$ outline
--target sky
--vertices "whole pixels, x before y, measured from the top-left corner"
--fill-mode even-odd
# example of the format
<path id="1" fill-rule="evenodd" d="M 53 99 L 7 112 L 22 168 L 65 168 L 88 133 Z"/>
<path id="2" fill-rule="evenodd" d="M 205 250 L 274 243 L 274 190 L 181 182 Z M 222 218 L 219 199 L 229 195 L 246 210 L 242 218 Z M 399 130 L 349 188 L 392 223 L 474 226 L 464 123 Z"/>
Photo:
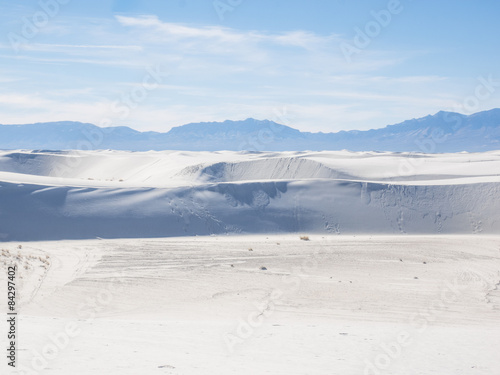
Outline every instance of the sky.
<path id="1" fill-rule="evenodd" d="M 268 119 L 305 131 L 366 130 L 432 114 L 442 110 L 468 114 L 500 106 L 499 22 L 500 4 L 497 0 L 470 1 L 420 0 L 121 0 L 26 0 L 20 1 L 0 0 L 0 124 L 15 124 L 57 121 L 81 121 L 103 126 L 129 126 L 138 130 L 168 131 L 172 127 L 192 122 L 255 119 Z"/>

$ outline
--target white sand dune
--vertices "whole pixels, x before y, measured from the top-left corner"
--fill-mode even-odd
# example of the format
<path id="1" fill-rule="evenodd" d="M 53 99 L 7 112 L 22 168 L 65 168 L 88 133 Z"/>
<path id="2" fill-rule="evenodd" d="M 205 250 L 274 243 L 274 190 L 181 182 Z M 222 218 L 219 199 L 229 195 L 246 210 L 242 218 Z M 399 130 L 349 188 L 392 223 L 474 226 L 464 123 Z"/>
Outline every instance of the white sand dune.
<path id="1" fill-rule="evenodd" d="M 229 233 L 309 232 L 338 233 L 499 233 L 500 228 L 500 152 L 445 154 L 418 154 L 362 152 L 268 152 L 262 153 L 228 152 L 174 152 L 72 151 L 62 152 L 40 151 L 2 151 L 0 156 L 0 237 L 5 240 L 44 240 L 90 238 L 156 237 Z"/>
<path id="2" fill-rule="evenodd" d="M 239 153 L 235 152 L 145 152 L 91 151 L 87 152 L 7 151 L 0 153 L 0 232 L 5 250 L 0 253 L 0 265 L 18 264 L 19 340 L 18 375 L 157 374 L 301 374 L 385 375 L 390 374 L 488 375 L 500 373 L 498 350 L 500 343 L 500 152 L 429 155 L 420 154 L 328 152 Z M 6 294 L 5 272 L 0 273 L 0 296 Z M 298 234 L 310 236 L 310 241 L 301 241 Z"/>

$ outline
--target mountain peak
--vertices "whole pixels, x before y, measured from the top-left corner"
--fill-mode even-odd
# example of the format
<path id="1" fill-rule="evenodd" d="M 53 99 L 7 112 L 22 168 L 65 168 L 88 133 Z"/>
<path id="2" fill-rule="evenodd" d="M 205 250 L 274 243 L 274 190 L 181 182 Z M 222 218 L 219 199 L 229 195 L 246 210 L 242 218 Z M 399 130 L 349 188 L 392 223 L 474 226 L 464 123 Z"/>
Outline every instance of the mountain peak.
<path id="1" fill-rule="evenodd" d="M 210 122 L 192 123 L 172 128 L 166 135 L 174 137 L 184 137 L 188 136 L 198 139 L 209 137 L 225 136 L 231 138 L 246 136 L 265 130 L 273 133 L 275 137 L 283 137 L 284 135 L 301 134 L 299 130 L 267 120 L 257 120 L 250 117 L 245 120 L 236 121 L 232 120 L 226 120 L 222 122 Z"/>
<path id="2" fill-rule="evenodd" d="M 250 118 L 243 120 L 226 120 L 222 122 L 208 122 L 192 123 L 172 128 L 168 133 L 140 132 L 125 126 L 104 128 L 99 136 L 89 140 L 88 135 L 99 128 L 92 124 L 70 121 L 65 121 L 24 125 L 0 125 L 0 149 L 78 149 L 83 141 L 91 142 L 92 149 L 109 149 L 138 151 L 153 150 L 177 150 L 210 151 L 224 150 L 273 151 L 336 150 L 348 149 L 352 151 L 380 151 L 437 152 L 482 151 L 500 149 L 500 109 L 493 109 L 468 116 L 457 113 L 440 111 L 435 114 L 376 129 L 365 131 L 343 131 L 336 133 L 313 133 L 305 132 L 268 120 L 261 120 Z M 433 134 L 445 134 L 439 141 L 434 140 Z M 422 145 L 431 142 L 434 147 L 422 149 Z"/>

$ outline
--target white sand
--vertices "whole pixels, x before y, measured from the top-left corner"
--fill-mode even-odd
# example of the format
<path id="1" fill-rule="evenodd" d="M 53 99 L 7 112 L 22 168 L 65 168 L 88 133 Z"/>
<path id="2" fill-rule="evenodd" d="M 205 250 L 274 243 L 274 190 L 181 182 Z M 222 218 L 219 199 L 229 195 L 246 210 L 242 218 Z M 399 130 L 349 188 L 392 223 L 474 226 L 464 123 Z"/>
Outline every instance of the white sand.
<path id="1" fill-rule="evenodd" d="M 42 240 L 141 237 L 224 234 L 287 233 L 293 232 L 359 234 L 435 234 L 500 233 L 500 152 L 444 154 L 427 155 L 421 154 L 361 152 L 282 152 L 278 153 L 198 152 L 162 152 L 80 151 L 62 152 L 2 151 L 0 157 L 0 240 Z"/>
<path id="2" fill-rule="evenodd" d="M 500 288 L 500 152 L 431 155 L 386 153 L 317 152 L 253 153 L 217 152 L 149 152 L 139 153 L 108 151 L 62 152 L 4 151 L 0 153 L 0 239 L 7 240 L 0 255 L 1 266 L 18 263 L 18 300 L 20 308 L 19 374 L 287 374 L 386 374 L 491 375 L 500 373 Z M 6 312 L 6 270 L 0 273 L 0 303 Z M 7 332 L 6 319 L 2 319 L 1 332 Z M 310 241 L 300 241 L 299 235 L 310 235 Z"/>
<path id="3" fill-rule="evenodd" d="M 254 236 L 226 236 L 153 239 L 63 241 L 22 243 L 22 249 L 16 249 L 17 243 L 4 244 L 10 253 L 0 257 L 7 265 L 18 252 L 28 270 L 21 268 L 22 286 L 19 357 L 24 374 L 375 374 L 500 374 L 500 290 L 500 236 L 310 236 L 311 241 L 301 241 L 297 235 Z M 65 332 L 68 327 L 77 330 L 71 339 Z M 38 260 L 47 256 L 50 267 Z M 1 295 L 5 295 L 2 271 Z"/>

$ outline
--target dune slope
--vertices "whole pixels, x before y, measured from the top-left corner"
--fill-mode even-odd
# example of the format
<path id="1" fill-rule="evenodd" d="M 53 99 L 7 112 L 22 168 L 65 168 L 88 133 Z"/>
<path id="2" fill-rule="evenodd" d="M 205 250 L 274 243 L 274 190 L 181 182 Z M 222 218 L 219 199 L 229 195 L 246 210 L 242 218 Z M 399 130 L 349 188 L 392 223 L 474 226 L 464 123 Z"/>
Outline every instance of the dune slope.
<path id="1" fill-rule="evenodd" d="M 235 152 L 146 152 L 91 151 L 87 152 L 15 151 L 0 153 L 0 235 L 2 240 L 35 240 L 92 238 L 153 237 L 231 233 L 293 232 L 418 234 L 451 233 L 499 233 L 500 227 L 500 152 L 430 155 L 418 154 L 330 152 L 239 153 Z"/>

